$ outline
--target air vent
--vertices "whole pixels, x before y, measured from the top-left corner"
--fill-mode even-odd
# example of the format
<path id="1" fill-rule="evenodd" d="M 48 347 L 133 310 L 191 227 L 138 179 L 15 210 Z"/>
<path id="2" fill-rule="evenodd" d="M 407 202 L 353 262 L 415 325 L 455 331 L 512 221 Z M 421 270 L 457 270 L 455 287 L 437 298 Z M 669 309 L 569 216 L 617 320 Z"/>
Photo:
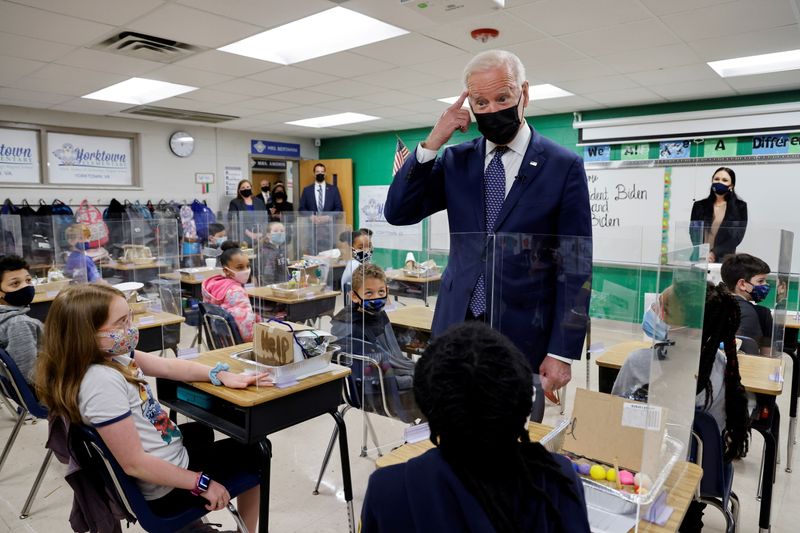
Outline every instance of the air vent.
<path id="1" fill-rule="evenodd" d="M 176 120 L 181 120 L 210 123 L 219 123 L 237 119 L 241 117 L 235 116 L 188 110 L 170 108 L 154 106 L 142 105 L 123 110 L 120 112 L 128 114 L 145 116 Z"/>
<path id="2" fill-rule="evenodd" d="M 172 63 L 190 56 L 204 49 L 203 48 L 188 44 L 139 33 L 125 31 L 92 46 L 93 49 L 164 63 Z"/>

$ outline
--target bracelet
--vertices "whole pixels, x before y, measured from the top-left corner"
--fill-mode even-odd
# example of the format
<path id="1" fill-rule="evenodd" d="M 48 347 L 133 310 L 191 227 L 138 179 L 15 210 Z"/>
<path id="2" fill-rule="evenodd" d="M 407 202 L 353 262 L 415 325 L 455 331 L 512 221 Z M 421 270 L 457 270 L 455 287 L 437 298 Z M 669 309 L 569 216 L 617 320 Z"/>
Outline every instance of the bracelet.
<path id="1" fill-rule="evenodd" d="M 210 381 L 214 386 L 219 386 L 223 384 L 217 376 L 220 371 L 228 371 L 231 367 L 226 363 L 218 362 L 214 368 L 209 371 L 209 375 Z"/>
<path id="2" fill-rule="evenodd" d="M 191 495 L 198 496 L 204 492 L 208 490 L 209 485 L 211 481 L 210 477 L 202 472 L 200 472 L 197 479 L 195 488 L 191 490 Z"/>

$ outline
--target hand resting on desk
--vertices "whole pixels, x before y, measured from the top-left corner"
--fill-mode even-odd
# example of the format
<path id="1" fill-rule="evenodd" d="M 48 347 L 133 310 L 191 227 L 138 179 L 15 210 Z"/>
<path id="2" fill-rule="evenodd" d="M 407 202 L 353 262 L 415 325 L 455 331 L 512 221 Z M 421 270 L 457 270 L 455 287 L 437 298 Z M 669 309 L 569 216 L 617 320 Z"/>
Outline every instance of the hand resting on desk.
<path id="1" fill-rule="evenodd" d="M 217 376 L 224 386 L 233 389 L 242 389 L 252 385 L 269 387 L 274 385 L 273 379 L 269 374 L 264 372 L 256 374 L 240 373 L 235 373 L 228 371 L 220 371 Z"/>

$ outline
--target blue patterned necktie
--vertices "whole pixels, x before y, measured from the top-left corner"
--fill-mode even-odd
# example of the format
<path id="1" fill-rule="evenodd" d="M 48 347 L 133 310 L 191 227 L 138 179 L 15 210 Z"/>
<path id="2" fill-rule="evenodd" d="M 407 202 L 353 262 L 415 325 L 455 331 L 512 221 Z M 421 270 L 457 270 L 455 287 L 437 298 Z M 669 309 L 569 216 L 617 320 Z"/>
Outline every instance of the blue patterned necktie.
<path id="1" fill-rule="evenodd" d="M 485 171 L 484 177 L 485 199 L 485 218 L 487 234 L 493 233 L 496 220 L 501 210 L 505 197 L 506 182 L 504 169 L 501 158 L 508 148 L 504 146 L 497 146 L 494 151 L 494 155 Z M 469 306 L 472 316 L 479 317 L 487 311 L 486 292 L 486 282 L 484 273 L 481 273 L 471 296 Z"/>

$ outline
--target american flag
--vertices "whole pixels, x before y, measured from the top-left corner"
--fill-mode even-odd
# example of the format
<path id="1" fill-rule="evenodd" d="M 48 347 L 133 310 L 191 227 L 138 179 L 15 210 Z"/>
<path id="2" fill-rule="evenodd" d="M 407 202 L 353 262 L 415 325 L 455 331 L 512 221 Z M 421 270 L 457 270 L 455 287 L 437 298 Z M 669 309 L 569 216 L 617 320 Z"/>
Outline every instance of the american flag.
<path id="1" fill-rule="evenodd" d="M 409 156 L 409 152 L 407 148 L 400 138 L 398 136 L 395 157 L 394 156 L 393 172 L 392 174 L 395 175 Z"/>

